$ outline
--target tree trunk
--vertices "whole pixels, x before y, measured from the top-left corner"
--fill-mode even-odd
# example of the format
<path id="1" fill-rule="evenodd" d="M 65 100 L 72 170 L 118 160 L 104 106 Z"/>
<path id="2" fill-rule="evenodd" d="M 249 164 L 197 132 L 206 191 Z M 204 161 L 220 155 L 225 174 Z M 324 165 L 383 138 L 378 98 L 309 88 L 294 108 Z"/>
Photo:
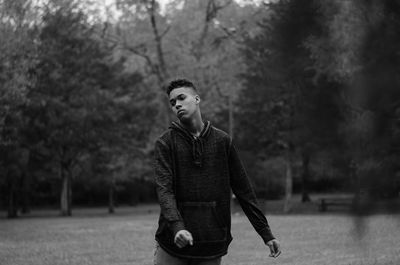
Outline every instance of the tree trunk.
<path id="1" fill-rule="evenodd" d="M 233 104 L 233 97 L 232 93 L 229 93 L 228 98 L 229 96 L 228 108 L 229 106 L 229 134 L 231 137 L 232 139 L 234 136 L 234 121 Z"/>
<path id="2" fill-rule="evenodd" d="M 158 68 L 157 75 L 162 86 L 163 84 L 167 78 L 168 74 L 167 73 L 167 69 L 164 56 L 164 52 L 162 46 L 162 37 L 160 34 L 156 20 L 156 2 L 157 1 L 153 0 L 151 2 L 150 8 L 148 8 L 148 11 L 150 18 L 151 25 L 154 37 L 156 47 L 156 51 L 158 63 Z"/>
<path id="3" fill-rule="evenodd" d="M 291 208 L 292 189 L 293 173 L 292 166 L 293 168 L 293 157 L 292 150 L 289 149 L 287 152 L 286 168 L 285 181 L 285 198 L 283 211 L 286 213 L 290 212 Z"/>
<path id="4" fill-rule="evenodd" d="M 10 218 L 14 218 L 18 217 L 17 197 L 17 192 L 16 194 L 15 188 L 13 184 L 11 184 L 10 187 L 8 197 L 8 213 L 7 217 Z"/>
<path id="5" fill-rule="evenodd" d="M 151 25 L 154 37 L 154 40 L 156 48 L 157 61 L 157 65 L 155 73 L 158 79 L 160 88 L 161 88 L 165 85 L 165 81 L 169 78 L 166 62 L 164 57 L 164 53 L 162 41 L 162 37 L 159 31 L 158 25 L 156 19 L 156 0 L 151 0 L 151 4 L 148 10 L 150 18 Z M 160 114 L 161 115 L 160 120 L 163 124 L 162 123 L 163 128 L 170 126 L 171 118 L 169 108 L 170 108 L 169 101 L 165 97 L 165 92 L 161 90 L 160 101 L 161 105 Z"/>
<path id="6" fill-rule="evenodd" d="M 61 167 L 60 171 L 62 183 L 61 198 L 61 215 L 64 216 L 71 216 L 71 183 L 70 174 L 67 173 L 63 167 Z"/>
<path id="7" fill-rule="evenodd" d="M 17 189 L 17 181 L 19 177 L 18 170 L 17 166 L 13 165 L 11 165 L 9 170 L 7 170 L 6 175 L 7 184 L 8 188 L 8 192 L 7 203 L 8 213 L 7 217 L 10 218 L 14 218 L 18 217 L 18 199 L 17 194 L 18 196 Z"/>
<path id="8" fill-rule="evenodd" d="M 230 93 L 229 96 L 229 134 L 232 139 L 233 139 L 234 135 L 234 121 L 233 110 L 232 93 Z M 234 207 L 234 198 L 231 192 L 231 207 Z"/>
<path id="9" fill-rule="evenodd" d="M 308 192 L 308 188 L 309 170 L 309 166 L 310 156 L 307 152 L 303 152 L 303 157 L 302 155 L 303 160 L 303 164 L 302 181 L 302 197 L 301 201 L 303 202 L 307 202 L 311 201 Z"/>
<path id="10" fill-rule="evenodd" d="M 29 171 L 32 162 L 30 157 L 30 153 L 29 149 L 26 148 L 22 150 L 21 158 L 22 169 L 22 191 L 21 196 L 22 200 L 21 201 L 22 206 L 21 213 L 26 214 L 30 213 L 30 208 L 31 186 L 31 175 L 29 174 L 30 170 Z"/>
<path id="11" fill-rule="evenodd" d="M 25 171 L 22 178 L 23 184 L 21 196 L 22 196 L 22 207 L 21 211 L 23 214 L 27 214 L 30 213 L 30 199 L 31 191 L 30 187 L 31 179 L 30 175 Z"/>
<path id="12" fill-rule="evenodd" d="M 109 196 L 108 211 L 111 215 L 112 214 L 115 212 L 114 195 L 114 191 L 115 183 L 114 178 L 113 178 L 109 186 Z"/>
<path id="13" fill-rule="evenodd" d="M 159 119 L 161 122 L 160 126 L 161 125 L 163 129 L 168 128 L 172 120 L 171 112 L 170 109 L 169 100 L 167 97 L 165 92 L 163 90 L 160 94 L 160 106 L 159 115 L 160 115 Z"/>

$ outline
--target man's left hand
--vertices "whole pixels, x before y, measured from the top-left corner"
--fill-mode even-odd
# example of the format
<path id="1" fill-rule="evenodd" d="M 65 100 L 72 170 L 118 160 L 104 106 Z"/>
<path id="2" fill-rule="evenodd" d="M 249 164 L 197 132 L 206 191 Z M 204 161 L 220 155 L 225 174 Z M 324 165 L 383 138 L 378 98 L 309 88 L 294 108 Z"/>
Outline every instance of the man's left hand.
<path id="1" fill-rule="evenodd" d="M 279 241 L 276 239 L 274 239 L 267 242 L 267 246 L 268 246 L 270 250 L 270 255 L 268 256 L 276 258 L 281 254 L 281 249 Z"/>

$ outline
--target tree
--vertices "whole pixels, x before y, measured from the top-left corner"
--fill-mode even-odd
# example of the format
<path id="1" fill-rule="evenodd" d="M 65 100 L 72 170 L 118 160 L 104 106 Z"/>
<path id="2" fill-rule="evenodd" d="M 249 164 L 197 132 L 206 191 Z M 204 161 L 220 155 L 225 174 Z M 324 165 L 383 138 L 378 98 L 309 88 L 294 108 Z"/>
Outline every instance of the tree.
<path id="1" fill-rule="evenodd" d="M 145 83 L 154 91 L 159 92 L 160 115 L 165 115 L 169 113 L 169 107 L 165 98 L 165 94 L 162 89 L 168 79 L 174 77 L 184 77 L 195 80 L 202 96 L 205 116 L 213 121 L 218 119 L 216 113 L 227 111 L 229 103 L 229 98 L 236 95 L 240 84 L 236 78 L 235 73 L 239 72 L 241 64 L 237 43 L 228 35 L 235 31 L 232 25 L 238 24 L 249 16 L 250 11 L 242 12 L 242 8 L 233 1 L 224 1 L 209 0 L 205 1 L 172 1 L 163 13 L 159 8 L 156 1 L 118 1 L 118 6 L 123 13 L 114 31 L 112 39 L 126 52 L 127 56 L 136 59 L 138 70 L 142 72 L 145 77 Z M 155 129 L 155 135 L 170 122 L 171 118 L 169 114 L 163 118 L 159 115 Z M 112 27 L 108 27 L 112 33 Z"/>
<path id="2" fill-rule="evenodd" d="M 303 156 L 303 182 L 306 183 L 309 161 L 313 145 L 324 149 L 328 143 L 332 145 L 337 137 L 336 128 L 340 115 L 335 102 L 335 94 L 337 90 L 334 83 L 322 78 L 316 83 L 313 78 L 312 63 L 309 52 L 303 44 L 311 34 L 318 35 L 320 30 L 316 7 L 312 1 L 292 1 L 288 0 L 267 4 L 268 11 L 265 18 L 260 24 L 260 34 L 246 36 L 247 47 L 242 50 L 246 58 L 247 69 L 243 76 L 245 80 L 245 88 L 242 92 L 240 105 L 241 109 L 240 121 L 244 128 L 241 141 L 245 143 L 248 149 L 256 150 L 262 156 L 283 152 L 287 162 L 286 177 L 286 195 L 284 211 L 290 211 L 290 201 L 292 190 L 293 166 L 297 152 Z M 246 141 L 246 135 L 255 135 L 253 142 Z M 307 199 L 305 189 L 303 199 Z M 265 147 L 260 151 L 259 146 Z"/>
<path id="3" fill-rule="evenodd" d="M 149 93 L 143 85 L 141 85 L 142 77 L 137 73 L 132 73 L 126 72 L 122 74 L 115 74 L 123 72 L 123 69 L 114 70 L 114 88 L 107 97 L 108 101 L 104 102 L 98 110 L 99 116 L 106 120 L 97 128 L 98 142 L 97 141 L 98 149 L 92 152 L 91 163 L 95 177 L 99 177 L 106 182 L 109 187 L 109 212 L 114 213 L 114 197 L 115 191 L 118 181 L 143 177 L 144 175 L 148 174 L 148 168 L 151 163 L 148 158 L 147 144 L 149 140 L 153 119 L 156 115 L 156 103 L 152 103 L 152 99 L 156 96 L 152 93 Z"/>
<path id="4" fill-rule="evenodd" d="M 357 183 L 363 184 L 367 190 L 376 190 L 374 179 L 378 179 L 373 172 L 377 166 L 383 173 L 388 166 L 392 172 L 387 174 L 394 176 L 396 169 L 389 165 L 398 154 L 398 143 L 395 139 L 397 127 L 396 123 L 399 98 L 397 69 L 399 65 L 397 54 L 400 33 L 398 29 L 400 14 L 398 1 L 358 1 L 323 1 L 319 3 L 320 20 L 323 25 L 322 35 L 309 37 L 307 44 L 313 59 L 313 68 L 317 74 L 316 79 L 322 74 L 341 84 L 340 101 L 342 112 L 345 118 L 341 126 L 341 132 L 346 140 L 349 165 L 353 168 L 356 176 Z M 360 191 L 360 186 L 356 189 Z"/>
<path id="5" fill-rule="evenodd" d="M 33 6 L 32 1 L 26 0 L 21 0 L 17 1 L 1 1 L 0 4 L 0 119 L 0 151 L 2 155 L 0 159 L 0 170 L 2 173 L 0 184 L 8 186 L 8 197 L 7 195 L 9 217 L 16 217 L 18 205 L 22 203 L 24 213 L 30 210 L 28 205 L 29 183 L 29 175 L 26 170 L 27 163 L 26 156 L 20 154 L 26 154 L 26 145 L 22 130 L 27 123 L 22 114 L 22 110 L 27 101 L 27 95 L 30 86 L 34 85 L 34 80 L 29 74 L 29 70 L 35 62 L 35 48 L 34 37 L 36 32 L 31 29 L 37 22 L 37 13 Z"/>
<path id="6" fill-rule="evenodd" d="M 169 72 L 164 45 L 165 36 L 169 30 L 169 26 L 165 16 L 160 13 L 160 6 L 158 1 L 152 0 L 139 1 L 134 0 L 128 1 L 117 1 L 117 7 L 123 14 L 114 28 L 110 28 L 108 39 L 116 44 L 123 51 L 128 53 L 135 60 L 139 67 L 133 70 L 141 72 L 145 78 L 143 81 L 147 84 L 148 88 L 156 92 L 158 101 L 158 116 L 153 127 L 153 134 L 157 136 L 166 125 L 167 127 L 170 121 L 169 106 L 165 98 L 165 94 L 162 90 L 169 76 Z M 148 144 L 148 151 L 152 150 L 152 145 Z"/>
<path id="7" fill-rule="evenodd" d="M 98 150 L 109 137 L 119 137 L 112 133 L 114 121 L 122 115 L 115 117 L 115 107 L 126 94 L 120 91 L 140 80 L 140 76 L 121 74 L 123 61 L 113 61 L 112 50 L 105 46 L 97 39 L 92 26 L 87 23 L 85 14 L 76 7 L 75 3 L 60 5 L 54 3 L 46 11 L 39 37 L 38 62 L 32 72 L 36 79 L 36 84 L 29 94 L 29 104 L 24 113 L 29 117 L 30 125 L 26 134 L 31 136 L 31 140 L 36 146 L 46 150 L 44 154 L 48 159 L 53 173 L 58 175 L 61 181 L 61 194 L 60 199 L 62 215 L 71 215 L 71 200 L 72 196 L 71 181 L 82 169 L 81 165 L 91 152 Z M 121 86 L 125 79 L 126 86 Z M 132 78 L 127 83 L 127 78 Z"/>

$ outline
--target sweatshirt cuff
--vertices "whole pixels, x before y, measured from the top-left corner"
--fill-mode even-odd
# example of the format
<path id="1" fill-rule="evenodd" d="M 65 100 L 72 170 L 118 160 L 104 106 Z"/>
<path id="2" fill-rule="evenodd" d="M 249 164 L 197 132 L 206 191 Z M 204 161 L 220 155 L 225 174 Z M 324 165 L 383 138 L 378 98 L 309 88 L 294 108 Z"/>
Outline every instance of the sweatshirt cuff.
<path id="1" fill-rule="evenodd" d="M 264 229 L 260 232 L 260 235 L 262 238 L 265 244 L 271 240 L 275 239 L 275 238 L 272 233 L 269 227 L 268 227 Z"/>
<path id="2" fill-rule="evenodd" d="M 175 238 L 176 233 L 181 230 L 186 230 L 184 223 L 181 221 L 175 221 L 171 223 L 171 228 L 174 236 Z"/>

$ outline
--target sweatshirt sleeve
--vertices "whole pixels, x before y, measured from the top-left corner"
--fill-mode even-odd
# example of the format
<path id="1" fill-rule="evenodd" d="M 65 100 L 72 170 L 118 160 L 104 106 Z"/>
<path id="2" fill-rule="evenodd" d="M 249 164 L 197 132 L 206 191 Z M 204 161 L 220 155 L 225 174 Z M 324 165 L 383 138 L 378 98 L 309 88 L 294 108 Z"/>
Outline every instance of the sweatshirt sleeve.
<path id="1" fill-rule="evenodd" d="M 246 215 L 254 228 L 257 232 L 262 238 L 265 244 L 266 243 L 274 238 L 266 218 L 265 216 L 258 206 L 257 203 L 256 197 L 247 174 L 241 161 L 236 148 L 230 139 L 229 152 L 229 167 L 231 183 L 231 188 L 243 210 Z"/>
<path id="2" fill-rule="evenodd" d="M 155 176 L 156 189 L 160 206 L 161 208 L 161 213 L 168 222 L 169 226 L 173 232 L 174 236 L 179 230 L 184 230 L 185 228 L 182 216 L 181 215 L 178 210 L 174 192 L 173 189 L 173 175 L 171 153 L 168 145 L 160 139 L 155 142 L 155 156 L 154 160 Z"/>

